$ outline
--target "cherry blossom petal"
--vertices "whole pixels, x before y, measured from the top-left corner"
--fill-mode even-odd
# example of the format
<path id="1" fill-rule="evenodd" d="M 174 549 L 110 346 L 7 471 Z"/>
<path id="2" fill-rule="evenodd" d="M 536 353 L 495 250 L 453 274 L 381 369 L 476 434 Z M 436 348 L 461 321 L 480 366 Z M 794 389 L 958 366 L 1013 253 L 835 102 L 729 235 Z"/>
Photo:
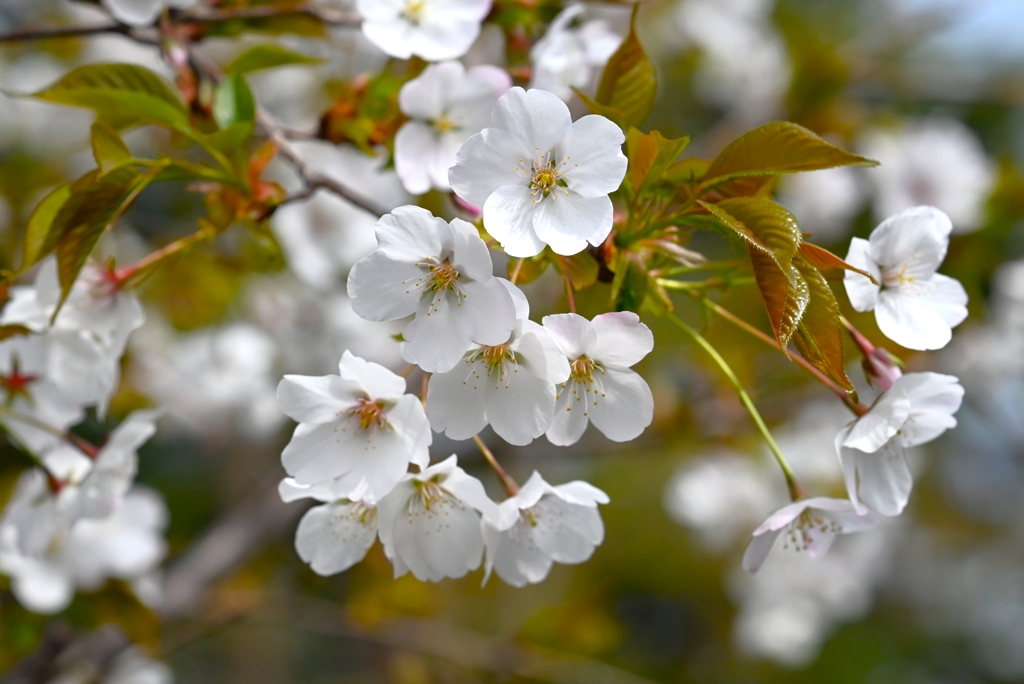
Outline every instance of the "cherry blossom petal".
<path id="1" fill-rule="evenodd" d="M 552 384 L 564 383 L 569 377 L 571 371 L 566 357 L 547 329 L 532 321 L 524 320 L 518 346 L 525 349 L 529 340 L 534 339 L 529 344 L 536 344 L 541 354 L 530 351 L 527 355 L 528 363 L 534 368 L 537 375 L 545 377 Z"/>
<path id="2" fill-rule="evenodd" d="M 849 496 L 857 511 L 863 513 L 869 509 L 888 517 L 898 516 L 907 504 L 913 484 L 913 479 L 906 462 L 902 445 L 895 439 L 874 453 L 867 453 L 837 444 Z"/>
<path id="3" fill-rule="evenodd" d="M 451 257 L 451 262 L 461 275 L 467 276 L 475 281 L 486 282 L 493 277 L 493 266 L 488 248 L 479 235 L 477 228 L 466 221 L 456 218 L 451 223 L 451 229 L 453 236 L 453 249 Z"/>
<path id="4" fill-rule="evenodd" d="M 742 567 L 746 570 L 752 573 L 756 573 L 763 565 L 781 532 L 781 528 L 754 534 L 744 553 L 742 561 Z"/>
<path id="5" fill-rule="evenodd" d="M 897 386 L 881 395 L 868 412 L 852 423 L 843 442 L 844 446 L 854 448 L 871 454 L 881 448 L 899 432 L 910 414 L 911 404 L 902 389 Z"/>
<path id="6" fill-rule="evenodd" d="M 888 218 L 873 230 L 869 239 L 871 256 L 882 268 L 888 282 L 890 276 L 889 269 L 893 269 L 905 278 L 924 279 L 931 277 L 944 259 L 952 226 L 949 217 L 940 210 L 933 207 L 923 206 L 905 210 Z"/>
<path id="7" fill-rule="evenodd" d="M 576 383 L 571 381 L 559 388 L 552 423 L 546 433 L 548 440 L 553 444 L 559 446 L 568 446 L 577 442 L 582 436 L 589 422 L 587 414 L 575 399 L 573 390 Z M 578 393 L 584 394 L 581 388 Z"/>
<path id="8" fill-rule="evenodd" d="M 379 249 L 366 256 L 353 266 L 348 279 L 347 291 L 356 314 L 366 320 L 379 322 L 398 319 L 415 313 L 423 297 L 422 289 L 417 284 L 424 271 L 413 263 L 396 260 Z"/>
<path id="9" fill-rule="evenodd" d="M 880 294 L 878 303 L 875 309 L 876 321 L 881 332 L 899 345 L 909 349 L 924 350 L 934 350 L 944 348 L 952 338 L 952 330 L 940 310 L 935 308 L 929 300 L 910 295 L 902 288 L 894 290 L 885 290 Z"/>
<path id="10" fill-rule="evenodd" d="M 607 118 L 595 115 L 588 115 L 577 120 L 566 132 L 559 146 L 559 156 L 566 162 L 558 168 L 564 168 L 564 176 L 571 191 L 589 198 L 605 196 L 617 190 L 625 175 L 628 162 L 620 147 L 625 139 L 621 129 Z"/>
<path id="11" fill-rule="evenodd" d="M 549 333 L 563 353 L 568 359 L 573 360 L 590 353 L 591 349 L 597 344 L 597 333 L 590 321 L 576 314 L 556 314 L 547 316 L 542 319 L 544 329 Z"/>
<path id="12" fill-rule="evenodd" d="M 633 366 L 653 350 L 654 344 L 653 334 L 647 326 L 640 322 L 639 316 L 632 312 L 611 312 L 595 316 L 591 323 L 598 339 L 589 349 L 588 356 L 606 365 L 613 365 L 625 368 Z"/>
<path id="13" fill-rule="evenodd" d="M 278 404 L 283 413 L 297 422 L 310 423 L 321 423 L 333 420 L 354 405 L 354 393 L 361 389 L 357 383 L 333 375 L 317 377 L 294 375 L 285 375 L 278 386 L 277 393 Z"/>
<path id="14" fill-rule="evenodd" d="M 530 160 L 538 157 L 555 148 L 572 124 L 572 120 L 568 107 L 556 96 L 549 92 L 541 90 L 526 91 L 519 87 L 513 87 L 498 100 L 492 115 L 492 127 L 510 132 L 522 149 L 527 151 L 530 156 L 524 160 L 528 165 Z"/>
<path id="15" fill-rule="evenodd" d="M 69 577 L 54 566 L 46 563 L 33 563 L 31 568 L 16 574 L 12 579 L 11 590 L 18 602 L 34 612 L 44 614 L 54 614 L 60 612 L 70 604 L 74 593 L 74 587 Z"/>
<path id="16" fill-rule="evenodd" d="M 375 540 L 377 531 L 377 511 L 364 506 L 347 502 L 338 502 L 317 506 L 306 512 L 300 521 L 296 533 L 295 546 L 298 554 L 318 575 L 327 576 L 342 572 L 362 560 Z"/>
<path id="17" fill-rule="evenodd" d="M 604 526 L 597 508 L 572 504 L 558 497 L 548 495 L 530 510 L 534 515 L 533 537 L 537 546 L 556 562 L 567 564 L 574 564 L 584 562 L 590 558 L 595 548 L 604 540 Z"/>
<path id="18" fill-rule="evenodd" d="M 610 233 L 613 223 L 613 204 L 608 196 L 586 197 L 573 192 L 563 194 L 556 188 L 550 196 L 545 198 L 534 205 L 532 217 L 534 231 L 538 239 L 548 244 L 555 253 L 563 255 L 574 255 L 586 249 L 588 241 L 595 246 L 600 245 Z"/>
<path id="19" fill-rule="evenodd" d="M 416 195 L 423 194 L 432 188 L 431 171 L 425 161 L 434 157 L 438 146 L 437 138 L 429 125 L 418 121 L 408 121 L 399 130 L 395 138 L 395 167 L 398 175 L 407 191 Z"/>
<path id="20" fill-rule="evenodd" d="M 532 528 L 518 520 L 510 529 L 500 531 L 489 525 L 484 525 L 483 534 L 486 546 L 485 576 L 483 581 L 486 583 L 492 571 L 496 572 L 505 582 L 514 587 L 522 587 L 543 581 L 549 573 L 554 561 L 535 544 Z"/>
<path id="21" fill-rule="evenodd" d="M 522 143 L 508 131 L 495 128 L 486 128 L 466 141 L 456 154 L 456 165 L 450 169 L 448 176 L 450 186 L 459 197 L 476 206 L 483 206 L 491 194 L 504 186 L 515 185 L 525 189 L 529 184 L 530 163 L 535 152 L 534 148 Z"/>
<path id="22" fill-rule="evenodd" d="M 499 241 L 507 254 L 514 257 L 530 257 L 539 254 L 544 248 L 546 243 L 538 237 L 534 230 L 533 215 L 535 204 L 533 193 L 526 185 L 510 185 L 497 188 L 482 201 L 484 224 L 490 234 Z"/>
<path id="23" fill-rule="evenodd" d="M 489 422 L 496 434 L 510 444 L 523 446 L 547 431 L 553 419 L 556 393 L 554 385 L 545 379 L 523 369 L 517 371 L 512 365 L 504 381 L 493 378 L 485 380 L 484 394 Z"/>
<path id="24" fill-rule="evenodd" d="M 427 210 L 417 206 L 407 205 L 395 208 L 388 214 L 382 216 L 375 226 L 375 232 L 380 248 L 393 259 L 417 263 L 427 257 L 447 254 L 452 248 L 451 231 L 448 223 L 442 219 L 434 216 Z"/>
<path id="25" fill-rule="evenodd" d="M 406 339 L 401 348 L 402 357 L 407 361 L 418 365 L 425 371 L 432 373 L 441 373 L 450 371 L 460 361 L 471 342 L 472 324 L 460 315 L 460 305 L 454 301 L 454 296 L 435 297 L 432 304 L 426 298 L 416 317 L 405 329 L 402 336 Z"/>
<path id="26" fill-rule="evenodd" d="M 882 276 L 881 270 L 869 254 L 870 243 L 860 238 L 852 238 L 846 260 L 850 265 L 870 273 L 875 277 L 877 283 L 872 283 L 870 279 L 858 273 L 847 271 L 844 276 L 844 286 L 853 308 L 860 312 L 872 311 L 875 307 L 881 290 Z"/>
<path id="27" fill-rule="evenodd" d="M 429 380 L 426 411 L 433 429 L 438 432 L 444 432 L 450 438 L 456 440 L 467 439 L 480 432 L 487 424 L 486 406 L 483 398 L 489 378 L 482 376 L 483 370 L 482 364 L 467 359 L 448 372 L 433 374 Z"/>
<path id="28" fill-rule="evenodd" d="M 910 403 L 910 414 L 901 428 L 899 439 L 903 446 L 908 447 L 916 446 L 933 440 L 947 430 L 957 426 L 957 420 L 952 416 L 959 410 L 964 394 L 964 389 L 954 376 L 928 372 L 924 373 L 909 373 L 897 379 L 896 384 L 906 395 Z"/>
<path id="29" fill-rule="evenodd" d="M 588 410 L 590 422 L 609 439 L 618 442 L 630 441 L 640 435 L 653 420 L 653 396 L 649 387 L 640 375 L 631 370 L 608 367 L 594 372 L 594 376 L 600 384 L 601 395 L 591 394 L 592 400 Z"/>
<path id="30" fill-rule="evenodd" d="M 507 342 L 515 325 L 515 310 L 513 301 L 507 290 L 496 277 L 485 282 L 471 281 L 462 286 L 463 298 L 463 308 L 470 306 L 473 314 L 463 316 L 468 332 L 469 339 L 478 344 L 493 346 Z"/>
<path id="31" fill-rule="evenodd" d="M 402 397 L 405 393 L 406 387 L 406 380 L 379 364 L 367 361 L 352 354 L 350 350 L 345 350 L 339 363 L 339 375 L 344 380 L 356 383 L 369 398 L 376 399 L 385 399 Z"/>

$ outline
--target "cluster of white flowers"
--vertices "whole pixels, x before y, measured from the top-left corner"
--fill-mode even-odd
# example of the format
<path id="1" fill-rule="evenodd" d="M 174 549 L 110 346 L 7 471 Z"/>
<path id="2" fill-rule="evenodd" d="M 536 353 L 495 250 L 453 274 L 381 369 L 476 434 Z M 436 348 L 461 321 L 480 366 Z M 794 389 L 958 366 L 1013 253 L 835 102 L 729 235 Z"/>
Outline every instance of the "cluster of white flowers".
<path id="1" fill-rule="evenodd" d="M 31 333 L 0 341 L 0 425 L 38 464 L 22 475 L 0 519 L 0 571 L 10 577 L 13 594 L 24 605 L 35 612 L 52 613 L 67 607 L 77 589 L 94 590 L 110 577 L 139 582 L 155 570 L 166 552 L 162 534 L 167 522 L 167 510 L 159 494 L 134 484 L 137 468 L 137 449 L 154 434 L 159 411 L 147 410 L 133 412 L 110 435 L 102 447 L 96 448 L 66 431 L 83 419 L 87 405 L 102 415 L 117 385 L 120 361 L 130 335 L 146 318 L 137 297 L 123 289 L 117 272 L 87 264 L 59 311 L 60 289 L 53 259 L 41 264 L 34 286 L 14 287 L 0 317 L 2 324 L 23 326 Z"/>

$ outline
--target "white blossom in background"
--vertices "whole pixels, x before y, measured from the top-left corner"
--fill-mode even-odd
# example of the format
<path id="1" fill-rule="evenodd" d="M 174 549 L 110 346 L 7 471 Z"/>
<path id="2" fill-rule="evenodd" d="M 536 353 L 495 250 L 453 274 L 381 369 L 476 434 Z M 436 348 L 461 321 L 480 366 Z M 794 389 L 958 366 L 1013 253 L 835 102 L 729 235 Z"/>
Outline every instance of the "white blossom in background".
<path id="1" fill-rule="evenodd" d="M 756 572 L 761 568 L 779 537 L 783 537 L 783 547 L 806 553 L 815 560 L 826 554 L 837 535 L 854 533 L 873 529 L 881 525 L 884 519 L 872 511 L 858 512 L 849 500 L 824 497 L 816 497 L 797 501 L 780 508 L 768 517 L 753 533 L 753 537 L 744 554 L 742 563 L 743 568 L 751 572 Z"/>
<path id="2" fill-rule="evenodd" d="M 59 438 L 50 432 L 34 426 L 31 421 L 39 421 L 59 430 L 64 430 L 80 421 L 84 416 L 83 407 L 67 395 L 50 376 L 51 367 L 49 362 L 50 350 L 47 342 L 42 336 L 33 335 L 24 337 L 12 337 L 0 342 L 0 401 L 8 410 L 0 413 L 0 423 L 16 441 L 34 454 L 59 443 Z M 19 420 L 18 415 L 27 416 L 30 420 Z"/>
<path id="3" fill-rule="evenodd" d="M 366 320 L 385 321 L 416 315 L 404 330 L 403 358 L 429 372 L 447 372 L 457 364 L 471 344 L 497 345 L 506 342 L 515 324 L 515 309 L 508 291 L 493 275 L 493 268 L 488 249 L 474 226 L 456 218 L 450 224 L 419 207 L 406 206 L 382 217 L 375 227 L 379 248 L 362 259 L 352 269 L 348 282 L 348 291 L 354 311 Z"/>
<path id="4" fill-rule="evenodd" d="M 363 559 L 377 537 L 378 515 L 375 505 L 349 499 L 342 493 L 346 487 L 338 487 L 333 481 L 311 486 L 298 485 L 293 479 L 287 478 L 280 483 L 279 492 L 283 501 L 288 502 L 310 498 L 322 503 L 311 508 L 303 515 L 296 530 L 295 547 L 298 554 L 318 575 L 327 576 L 342 572 Z"/>
<path id="5" fill-rule="evenodd" d="M 131 647 L 118 654 L 109 667 L 109 671 L 103 679 L 101 684 L 173 684 L 175 680 L 172 670 L 164 663 L 149 657 L 136 647 Z"/>
<path id="6" fill-rule="evenodd" d="M 398 131 L 395 138 L 395 169 L 409 193 L 422 194 L 433 188 L 449 191 L 448 170 L 455 164 L 457 151 L 466 140 L 484 128 L 499 97 L 512 86 L 511 78 L 506 70 L 488 65 L 479 65 L 467 70 L 460 62 L 450 61 L 428 66 L 418 77 L 407 82 L 400 91 L 398 101 L 401 111 L 410 118 Z"/>
<path id="7" fill-rule="evenodd" d="M 860 210 L 865 197 L 858 173 L 849 167 L 837 167 L 811 173 L 787 174 L 780 181 L 778 192 L 779 202 L 788 208 L 799 220 L 801 228 L 817 243 L 826 243 L 838 240 L 846 235 L 853 219 Z"/>
<path id="8" fill-rule="evenodd" d="M 386 555 L 393 564 L 395 578 L 410 572 L 421 581 L 440 581 L 446 577 L 455 578 L 461 577 L 480 566 L 484 549 L 480 513 L 487 519 L 497 516 L 497 506 L 488 498 L 480 481 L 464 472 L 457 464 L 455 455 L 418 473 L 406 475 L 378 505 L 379 535 Z"/>
<path id="9" fill-rule="evenodd" d="M 958 423 L 953 416 L 960 407 L 965 391 L 954 376 L 927 372 L 906 374 L 897 379 L 891 388 L 879 397 L 869 411 L 838 433 L 835 442 L 850 499 L 858 512 L 871 510 L 889 517 L 899 515 L 906 505 L 913 485 L 913 479 L 905 458 L 904 449 L 930 442 Z"/>
<path id="10" fill-rule="evenodd" d="M 549 485 L 536 470 L 518 493 L 501 503 L 494 518 L 483 520 L 483 535 L 486 548 L 485 584 L 492 571 L 512 586 L 520 587 L 543 581 L 549 573 L 553 563 L 576 564 L 587 561 L 604 538 L 604 528 L 597 505 L 609 503 L 608 495 L 583 480 L 556 486 Z"/>
<path id="11" fill-rule="evenodd" d="M 653 396 L 649 387 L 642 377 L 630 369 L 653 349 L 653 334 L 633 312 L 612 312 L 595 316 L 591 322 L 576 314 L 561 314 L 546 316 L 542 325 L 551 335 L 569 361 L 571 373 L 568 381 L 559 387 L 553 422 L 546 434 L 551 443 L 561 446 L 571 445 L 580 439 L 590 422 L 609 439 L 620 442 L 629 441 L 640 435 L 653 419 Z"/>
<path id="12" fill-rule="evenodd" d="M 376 502 L 386 495 L 405 474 L 410 463 L 426 468 L 431 437 L 429 424 L 419 398 L 405 393 L 406 381 L 382 366 L 361 359 L 346 351 L 339 364 L 339 374 L 320 377 L 286 375 L 278 387 L 278 398 L 281 411 L 299 423 L 291 440 L 282 453 L 282 464 L 299 485 L 318 485 L 332 480 L 338 497 Z"/>
<path id="13" fill-rule="evenodd" d="M 622 42 L 623 38 L 612 30 L 608 21 L 601 19 L 583 20 L 587 8 L 584 2 L 566 7 L 548 27 L 542 38 L 535 43 L 530 52 L 532 67 L 530 88 L 545 90 L 553 93 L 567 103 L 574 95 L 572 88 L 585 89 L 593 83 L 608 60 Z M 578 25 L 572 25 L 575 20 L 581 20 Z"/>
<path id="14" fill-rule="evenodd" d="M 458 152 L 456 164 L 449 172 L 450 187 L 465 201 L 482 208 L 485 227 L 510 256 L 527 257 L 539 254 L 547 244 L 558 254 L 573 255 L 585 249 L 588 243 L 599 246 L 611 232 L 614 211 L 608 195 L 619 187 L 628 166 L 621 149 L 624 137 L 620 128 L 604 117 L 589 114 L 573 123 L 567 105 L 550 92 L 514 87 L 499 99 L 492 116 L 491 126 L 468 140 Z"/>
<path id="15" fill-rule="evenodd" d="M 426 405 L 432 428 L 456 440 L 467 439 L 478 434 L 488 423 L 503 440 L 516 445 L 525 445 L 546 432 L 553 421 L 556 398 L 556 385 L 569 379 L 570 369 L 567 360 L 546 329 L 529 320 L 529 303 L 521 291 L 509 282 L 499 279 L 509 291 L 515 304 L 517 320 L 509 340 L 499 345 L 472 347 L 463 360 L 447 373 L 435 373 L 430 377 Z"/>
<path id="16" fill-rule="evenodd" d="M 891 340 L 909 349 L 930 350 L 943 348 L 952 338 L 952 328 L 960 324 L 967 316 L 967 294 L 958 280 L 936 273 L 946 255 L 952 223 L 942 211 L 933 207 L 922 206 L 905 210 L 888 218 L 873 230 L 868 240 L 853 237 L 846 259 L 851 265 L 873 274 L 877 284 L 860 274 L 848 271 L 843 280 L 852 306 L 858 311 L 865 312 L 874 310 L 879 329 Z"/>
<path id="17" fill-rule="evenodd" d="M 866 176 L 874 186 L 874 207 L 876 216 L 881 218 L 918 205 L 936 206 L 951 218 L 953 233 L 966 233 L 981 228 L 985 215 L 985 204 L 995 184 L 995 167 L 974 132 L 958 120 L 949 118 L 932 118 L 913 122 L 898 130 L 874 129 L 866 132 L 857 146 L 860 153 L 880 161 L 881 165 Z"/>
<path id="18" fill-rule="evenodd" d="M 168 8 L 179 9 L 186 9 L 194 6 L 198 0 L 102 0 L 102 4 L 113 16 L 117 21 L 134 26 L 147 26 L 153 24 L 164 10 Z"/>
<path id="19" fill-rule="evenodd" d="M 480 33 L 482 22 L 491 9 L 492 0 L 356 0 L 356 8 L 362 18 L 361 29 L 366 38 L 388 55 L 402 59 L 418 56 L 427 61 L 436 61 L 459 58 L 467 52 Z"/>
<path id="20" fill-rule="evenodd" d="M 55 614 L 67 607 L 77 590 L 92 591 L 99 589 L 110 578 L 131 582 L 149 574 L 157 567 L 167 552 L 163 534 L 167 524 L 167 509 L 161 496 L 153 490 L 137 486 L 127 494 L 121 507 L 109 517 L 102 519 L 83 519 L 58 534 L 41 558 L 27 557 L 19 550 L 17 540 L 18 532 L 5 518 L 0 520 L 0 572 L 10 578 L 12 592 L 19 603 L 35 613 Z"/>

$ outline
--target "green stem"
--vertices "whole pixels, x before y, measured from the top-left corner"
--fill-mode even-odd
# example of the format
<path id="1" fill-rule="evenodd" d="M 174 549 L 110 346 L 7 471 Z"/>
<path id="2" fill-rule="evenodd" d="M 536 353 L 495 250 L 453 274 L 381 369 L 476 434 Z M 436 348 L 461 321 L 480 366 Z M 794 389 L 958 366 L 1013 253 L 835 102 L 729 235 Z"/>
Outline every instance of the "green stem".
<path id="1" fill-rule="evenodd" d="M 751 416 L 762 436 L 772 452 L 785 477 L 791 498 L 795 501 L 805 496 L 804 492 L 791 468 L 774 439 L 752 400 L 729 365 L 716 349 L 699 333 L 681 319 L 672 314 L 668 314 L 667 318 L 685 333 L 712 357 L 737 392 L 741 402 Z"/>

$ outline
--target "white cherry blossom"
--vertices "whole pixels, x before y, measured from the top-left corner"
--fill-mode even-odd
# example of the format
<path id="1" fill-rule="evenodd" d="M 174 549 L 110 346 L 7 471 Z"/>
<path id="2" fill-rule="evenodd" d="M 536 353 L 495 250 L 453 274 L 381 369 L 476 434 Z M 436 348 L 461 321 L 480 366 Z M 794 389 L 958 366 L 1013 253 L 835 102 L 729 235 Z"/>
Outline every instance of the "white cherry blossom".
<path id="1" fill-rule="evenodd" d="M 865 276 L 849 271 L 845 274 L 844 284 L 852 306 L 862 312 L 874 310 L 879 329 L 894 342 L 909 349 L 930 350 L 943 348 L 952 338 L 952 328 L 960 324 L 967 316 L 967 294 L 959 281 L 936 272 L 946 255 L 952 223 L 943 212 L 933 207 L 922 206 L 908 209 L 888 218 L 873 230 L 868 240 L 853 237 L 846 259 L 849 263 L 872 274 L 879 284 L 873 283 Z"/>
<path id="2" fill-rule="evenodd" d="M 427 413 L 434 431 L 444 431 L 450 439 L 468 439 L 490 424 L 498 435 L 511 444 L 525 445 L 546 432 L 553 420 L 556 397 L 556 384 L 565 382 L 570 374 L 568 362 L 548 332 L 541 326 L 529 320 L 529 304 L 525 296 L 512 284 L 502 280 L 509 291 L 516 306 L 517 323 L 508 340 L 502 344 L 489 346 L 474 345 L 459 364 L 449 372 L 433 374 L 428 382 Z"/>
<path id="3" fill-rule="evenodd" d="M 332 482 L 311 486 L 299 486 L 293 479 L 287 478 L 280 483 L 279 492 L 283 501 L 288 502 L 311 497 L 323 504 L 309 509 L 300 520 L 296 533 L 295 546 L 298 554 L 318 575 L 327 576 L 343 572 L 363 559 L 376 538 L 378 515 L 374 505 L 348 499 L 338 495 L 338 491 L 345 491 Z"/>
<path id="4" fill-rule="evenodd" d="M 929 442 L 958 424 L 953 416 L 959 409 L 965 391 L 954 376 L 928 372 L 905 374 L 895 380 L 891 388 L 878 398 L 869 411 L 838 433 L 835 442 L 850 499 L 857 510 L 863 512 L 869 509 L 889 517 L 899 515 L 906 506 L 914 482 L 905 459 L 904 449 Z"/>
<path id="5" fill-rule="evenodd" d="M 366 38 L 388 55 L 402 59 L 418 56 L 428 61 L 455 59 L 465 54 L 479 35 L 482 22 L 491 9 L 492 0 L 356 0 L 356 8 L 363 20 L 361 26 Z"/>
<path id="6" fill-rule="evenodd" d="M 456 218 L 450 224 L 419 207 L 406 205 L 382 217 L 375 227 L 379 248 L 353 266 L 348 282 L 348 291 L 354 311 L 364 319 L 374 321 L 393 320 L 415 314 L 415 318 L 405 328 L 402 352 L 405 359 L 428 372 L 447 372 L 457 364 L 471 344 L 496 345 L 506 342 L 515 324 L 515 310 L 509 293 L 493 275 L 493 267 L 488 250 L 474 226 Z"/>
<path id="7" fill-rule="evenodd" d="M 18 530 L 4 517 L 0 522 L 0 572 L 10 577 L 12 593 L 21 604 L 33 612 L 51 614 L 63 610 L 70 602 L 76 590 L 96 591 L 110 578 L 132 581 L 146 576 L 156 568 L 166 554 L 166 543 L 163 536 L 168 516 L 166 506 L 158 493 L 143 487 L 136 487 L 125 497 L 123 506 L 105 519 L 83 519 L 56 535 L 42 557 L 35 558 L 24 555 L 18 547 Z"/>
<path id="8" fill-rule="evenodd" d="M 375 502 L 388 493 L 405 474 L 410 462 L 426 468 L 431 437 L 429 425 L 421 403 L 414 395 L 405 394 L 406 381 L 382 366 L 363 360 L 345 351 L 339 365 L 339 375 L 316 377 L 286 374 L 278 387 L 278 399 L 282 412 L 300 423 L 282 454 L 282 464 L 299 485 L 317 485 L 333 480 L 338 497 Z"/>
<path id="9" fill-rule="evenodd" d="M 422 194 L 433 188 L 449 191 L 448 170 L 455 164 L 457 151 L 466 140 L 484 128 L 499 97 L 511 87 L 511 79 L 507 71 L 490 65 L 479 65 L 467 70 L 459 61 L 450 61 L 428 66 L 417 78 L 405 83 L 399 94 L 399 107 L 411 119 L 398 130 L 395 139 L 395 169 L 409 193 Z"/>
<path id="10" fill-rule="evenodd" d="M 497 506 L 488 498 L 480 481 L 464 472 L 457 464 L 455 455 L 418 473 L 406 475 L 390 494 L 381 501 L 378 508 L 379 534 L 386 556 L 391 560 L 396 578 L 411 572 L 419 580 L 436 582 L 446 577 L 457 578 L 480 566 L 484 548 L 479 512 L 492 519 L 497 513 Z"/>
<path id="11" fill-rule="evenodd" d="M 859 513 L 849 500 L 824 497 L 816 497 L 798 501 L 785 506 L 772 513 L 763 524 L 753 532 L 753 537 L 744 554 L 742 564 L 745 569 L 755 573 L 761 568 L 779 536 L 783 536 L 784 548 L 792 548 L 796 551 L 806 551 L 811 558 L 818 559 L 830 549 L 836 535 L 860 532 L 878 527 L 883 521 L 883 517 L 870 511 Z"/>
<path id="12" fill-rule="evenodd" d="M 551 92 L 514 87 L 499 99 L 492 116 L 491 126 L 471 138 L 459 149 L 455 165 L 448 174 L 452 189 L 464 200 L 483 209 L 485 226 L 511 256 L 526 257 L 537 255 L 548 245 L 558 254 L 573 255 L 585 249 L 588 243 L 599 246 L 612 230 L 613 206 L 608 195 L 619 187 L 628 166 L 621 149 L 624 138 L 622 131 L 608 119 L 593 114 L 573 122 L 567 105 Z"/>
<path id="13" fill-rule="evenodd" d="M 587 8 L 584 2 L 570 6 L 563 10 L 548 27 L 543 37 L 535 43 L 530 53 L 533 68 L 530 87 L 552 92 L 567 103 L 574 95 L 572 88 L 584 89 L 593 82 L 606 62 L 623 41 L 622 37 L 613 31 L 605 19 L 592 19 L 583 21 L 577 26 L 571 26 L 576 19 L 582 20 Z"/>
<path id="14" fill-rule="evenodd" d="M 512 586 L 520 587 L 545 580 L 553 563 L 576 564 L 587 561 L 604 538 L 604 527 L 596 505 L 609 503 L 608 495 L 582 480 L 556 486 L 549 485 L 536 470 L 519 492 L 499 505 L 496 518 L 483 521 L 483 533 L 486 549 L 485 584 L 492 571 Z"/>
<path id="15" fill-rule="evenodd" d="M 103 6 L 107 8 L 117 21 L 134 26 L 147 26 L 153 24 L 166 8 L 183 9 L 189 8 L 195 5 L 198 0 L 102 0 Z"/>
<path id="16" fill-rule="evenodd" d="M 640 435 L 653 419 L 653 396 L 648 385 L 640 375 L 630 369 L 653 349 L 653 334 L 633 312 L 613 312 L 597 315 L 591 322 L 576 314 L 558 314 L 543 318 L 543 326 L 550 333 L 569 362 L 571 371 L 568 381 L 559 387 L 554 419 L 546 434 L 553 445 L 568 446 L 579 440 L 590 421 L 609 439 L 620 442 L 629 441 Z"/>

